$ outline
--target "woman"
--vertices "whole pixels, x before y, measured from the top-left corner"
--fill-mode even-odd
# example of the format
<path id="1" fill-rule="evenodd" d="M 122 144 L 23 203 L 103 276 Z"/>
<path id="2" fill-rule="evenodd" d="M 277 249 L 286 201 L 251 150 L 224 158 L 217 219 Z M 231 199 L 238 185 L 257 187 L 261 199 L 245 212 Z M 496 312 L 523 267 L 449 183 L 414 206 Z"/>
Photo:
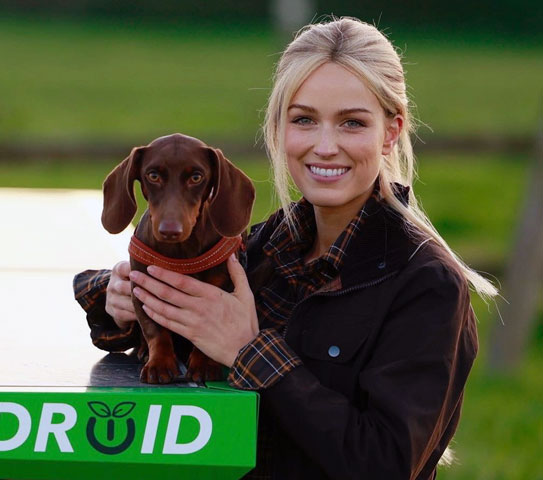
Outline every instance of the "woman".
<path id="1" fill-rule="evenodd" d="M 128 277 L 139 286 L 135 291 L 153 320 L 187 338 L 210 357 L 230 368 L 228 380 L 236 388 L 257 390 L 262 395 L 257 468 L 246 478 L 303 479 L 432 479 L 458 423 L 465 382 L 477 350 L 476 328 L 468 291 L 469 283 L 480 295 L 493 296 L 496 289 L 457 259 L 418 207 L 412 190 L 413 156 L 409 135 L 412 126 L 401 60 L 388 40 L 374 27 L 354 19 L 344 18 L 306 27 L 287 48 L 279 63 L 263 129 L 283 209 L 252 229 L 249 241 L 247 274 L 233 257 L 227 263 L 236 289 L 231 295 L 191 278 L 150 266 L 148 275 L 130 272 L 126 261 L 115 266 L 112 273 L 100 272 L 87 282 L 88 276 L 77 281 L 80 303 L 87 309 L 95 336 L 113 317 L 121 344 L 134 319 Z M 289 175 L 304 196 L 299 202 L 289 203 Z"/>

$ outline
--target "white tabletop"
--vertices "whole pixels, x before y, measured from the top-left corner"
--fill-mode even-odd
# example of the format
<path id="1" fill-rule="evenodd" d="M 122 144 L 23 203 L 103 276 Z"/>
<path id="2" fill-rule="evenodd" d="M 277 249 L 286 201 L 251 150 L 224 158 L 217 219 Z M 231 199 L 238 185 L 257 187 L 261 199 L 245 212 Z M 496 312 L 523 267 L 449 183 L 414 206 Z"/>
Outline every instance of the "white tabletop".
<path id="1" fill-rule="evenodd" d="M 101 226 L 102 195 L 100 191 L 76 190 L 0 189 L 0 217 L 2 224 L 0 232 L 0 303 L 2 307 L 2 317 L 0 321 L 0 385 L 64 385 L 85 386 L 91 383 L 89 376 L 96 362 L 104 357 L 107 353 L 94 347 L 90 340 L 84 312 L 74 299 L 72 281 L 75 274 L 89 268 L 110 268 L 119 260 L 128 259 L 127 248 L 133 227 L 118 235 L 111 235 Z"/>

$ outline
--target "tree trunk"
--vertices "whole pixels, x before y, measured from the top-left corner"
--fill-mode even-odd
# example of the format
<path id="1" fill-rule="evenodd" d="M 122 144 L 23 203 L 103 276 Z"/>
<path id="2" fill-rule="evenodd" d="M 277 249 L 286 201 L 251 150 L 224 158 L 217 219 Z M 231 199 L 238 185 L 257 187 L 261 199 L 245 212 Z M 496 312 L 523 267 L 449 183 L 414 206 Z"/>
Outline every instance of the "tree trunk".
<path id="1" fill-rule="evenodd" d="M 515 243 L 510 256 L 505 275 L 504 288 L 501 293 L 506 301 L 498 302 L 504 323 L 496 318 L 491 338 L 488 367 L 492 371 L 512 371 L 517 367 L 521 360 L 532 330 L 538 307 L 538 298 L 543 286 L 543 124 L 536 143 L 536 156 L 525 206 L 520 222 Z"/>

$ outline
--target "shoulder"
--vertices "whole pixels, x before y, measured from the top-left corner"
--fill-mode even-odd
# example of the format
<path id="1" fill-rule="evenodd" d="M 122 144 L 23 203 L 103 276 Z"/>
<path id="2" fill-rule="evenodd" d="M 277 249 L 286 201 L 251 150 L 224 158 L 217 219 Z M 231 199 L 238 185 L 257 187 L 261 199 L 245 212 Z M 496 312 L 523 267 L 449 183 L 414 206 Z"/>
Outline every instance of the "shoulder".
<path id="1" fill-rule="evenodd" d="M 246 271 L 250 285 L 255 290 L 265 284 L 273 274 L 274 270 L 271 260 L 265 253 L 263 248 L 283 220 L 284 216 L 282 208 L 272 214 L 266 221 L 256 224 L 251 227 L 247 243 L 247 251 L 246 249 L 247 258 Z"/>
<path id="2" fill-rule="evenodd" d="M 395 282 L 396 292 L 394 304 L 397 306 L 411 302 L 415 299 L 422 299 L 431 300 L 438 306 L 469 306 L 470 299 L 468 282 L 458 263 L 443 247 L 432 240 L 427 240 L 419 243 L 413 252 L 405 267 L 398 275 Z"/>
<path id="3" fill-rule="evenodd" d="M 428 233 L 424 232 L 409 222 L 399 213 L 387 206 L 382 210 L 388 232 L 385 241 L 394 244 L 400 253 L 401 266 L 398 277 L 414 289 L 445 287 L 455 288 L 460 291 L 468 291 L 468 283 L 460 264 L 446 248 L 431 237 Z"/>
<path id="4" fill-rule="evenodd" d="M 283 209 L 280 209 L 270 215 L 267 220 L 253 225 L 250 229 L 248 240 L 248 250 L 249 256 L 253 255 L 262 250 L 262 249 L 273 233 L 284 220 L 284 214 Z"/>

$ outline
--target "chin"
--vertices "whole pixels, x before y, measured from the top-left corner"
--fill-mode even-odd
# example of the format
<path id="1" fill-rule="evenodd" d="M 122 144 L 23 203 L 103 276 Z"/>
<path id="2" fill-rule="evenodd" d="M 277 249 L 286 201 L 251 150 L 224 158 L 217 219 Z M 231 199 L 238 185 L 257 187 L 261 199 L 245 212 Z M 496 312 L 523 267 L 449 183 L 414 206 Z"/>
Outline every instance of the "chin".
<path id="1" fill-rule="evenodd" d="M 342 198 L 335 195 L 310 195 L 303 195 L 313 206 L 324 208 L 338 208 L 346 205 L 352 202 L 353 199 Z"/>
<path id="2" fill-rule="evenodd" d="M 315 207 L 330 209 L 336 209 L 341 210 L 346 209 L 358 212 L 362 207 L 371 194 L 372 190 L 371 188 L 366 190 L 364 194 L 354 194 L 348 195 L 349 192 L 336 190 L 332 191 L 309 192 L 303 196 Z"/>

